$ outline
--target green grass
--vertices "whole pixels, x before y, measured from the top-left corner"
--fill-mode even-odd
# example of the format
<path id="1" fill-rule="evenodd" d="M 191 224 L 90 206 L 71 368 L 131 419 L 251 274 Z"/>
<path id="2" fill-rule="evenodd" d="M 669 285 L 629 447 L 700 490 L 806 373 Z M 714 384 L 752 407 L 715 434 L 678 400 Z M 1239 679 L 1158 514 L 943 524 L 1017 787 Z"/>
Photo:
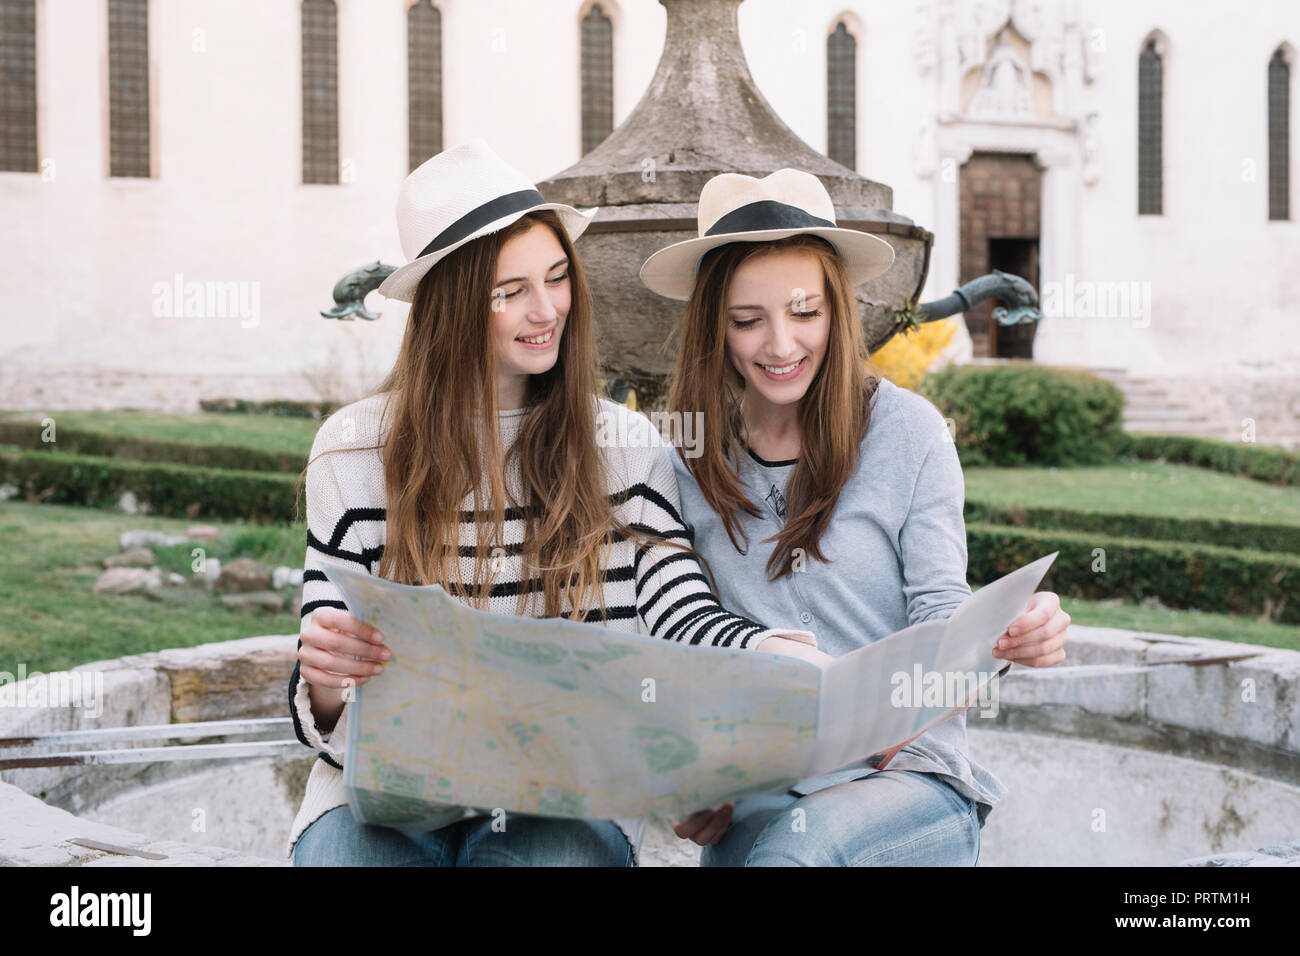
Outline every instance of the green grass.
<path id="1" fill-rule="evenodd" d="M 1196 517 L 1300 526 L 1300 489 L 1263 483 L 1192 466 L 1141 461 L 1123 465 L 1071 468 L 965 468 L 966 498 L 1004 506 L 1055 507 L 1098 512 Z"/>
<path id="2" fill-rule="evenodd" d="M 230 610 L 221 605 L 217 596 L 201 587 L 179 586 L 165 588 L 166 601 L 158 602 L 139 594 L 95 595 L 89 589 L 103 569 L 102 558 L 120 551 L 118 538 L 123 531 L 147 528 L 182 535 L 188 521 L 123 515 L 110 511 L 59 505 L 37 505 L 13 500 L 0 503 L 0 655 L 0 670 L 13 673 L 21 661 L 29 671 L 64 669 L 86 662 L 163 649 L 272 634 L 297 634 L 300 621 L 287 610 L 277 614 Z M 253 557 L 269 565 L 301 566 L 305 551 L 305 525 L 269 527 L 216 523 L 227 535 L 205 546 L 207 555 L 225 560 L 239 556 Z M 189 571 L 191 545 L 156 550 L 164 570 Z"/>
<path id="3" fill-rule="evenodd" d="M 187 586 L 166 589 L 167 601 L 158 603 L 140 594 L 94 596 L 89 589 L 102 569 L 102 558 L 119 551 L 118 535 L 131 529 L 156 529 L 172 534 L 183 534 L 187 521 L 152 517 L 136 517 L 80 507 L 8 501 L 0 504 L 0 581 L 0 671 L 15 672 L 20 661 L 30 671 L 46 672 L 124 655 L 269 634 L 297 634 L 299 621 L 287 611 L 277 614 L 229 611 L 207 590 Z M 1113 627 L 1175 635 L 1205 637 L 1300 650 L 1300 628 L 1232 616 L 1065 599 L 1062 605 L 1078 625 Z M 226 561 L 235 556 L 253 557 L 269 565 L 300 566 L 305 551 L 305 528 L 302 524 L 272 527 L 219 523 L 226 536 L 207 546 L 207 554 Z M 190 545 L 154 549 L 162 568 L 185 573 L 190 564 Z"/>
<path id="4" fill-rule="evenodd" d="M 1189 637 L 1198 637 L 1261 645 L 1300 651 L 1300 627 L 1270 622 L 1261 622 L 1245 617 L 1188 610 L 1149 608 L 1130 603 L 1098 602 L 1062 598 L 1062 607 L 1070 616 L 1072 624 L 1123 629 Z"/>
<path id="5" fill-rule="evenodd" d="M 58 427 L 93 430 L 114 435 L 129 436 L 212 445 L 236 445 L 269 452 L 300 454 L 305 462 L 320 422 L 305 418 L 266 415 L 202 413 L 178 414 L 139 410 L 111 411 L 56 411 L 47 414 Z M 2 411 L 0 415 L 3 419 L 39 423 L 46 415 L 38 412 L 20 411 Z"/>

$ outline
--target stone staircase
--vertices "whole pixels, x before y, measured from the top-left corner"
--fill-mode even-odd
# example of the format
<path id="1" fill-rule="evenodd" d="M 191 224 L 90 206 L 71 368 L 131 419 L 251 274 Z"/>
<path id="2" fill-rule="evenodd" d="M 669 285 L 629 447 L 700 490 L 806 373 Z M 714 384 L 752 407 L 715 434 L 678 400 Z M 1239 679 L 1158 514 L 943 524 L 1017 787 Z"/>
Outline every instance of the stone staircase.
<path id="1" fill-rule="evenodd" d="M 1229 426 L 1225 423 L 1211 420 L 1170 396 L 1158 380 L 1129 374 L 1124 368 L 1092 367 L 1086 370 L 1115 384 L 1125 395 L 1123 427 L 1125 431 L 1155 432 L 1214 438 L 1229 437 Z"/>

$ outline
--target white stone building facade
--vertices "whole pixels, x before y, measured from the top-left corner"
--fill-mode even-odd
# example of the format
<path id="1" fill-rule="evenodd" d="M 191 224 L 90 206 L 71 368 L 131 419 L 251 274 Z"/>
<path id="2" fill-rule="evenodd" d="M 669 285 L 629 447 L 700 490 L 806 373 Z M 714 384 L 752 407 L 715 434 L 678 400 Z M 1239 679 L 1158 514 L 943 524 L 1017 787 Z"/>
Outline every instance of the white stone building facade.
<path id="1" fill-rule="evenodd" d="M 1295 142 L 1300 8 L 1291 0 L 1253 0 L 1249 9 L 1169 0 L 912 0 L 744 0 L 738 11 L 741 36 L 757 86 L 788 125 L 818 150 L 828 150 L 834 123 L 858 173 L 893 187 L 895 210 L 936 235 L 923 300 L 943 296 L 974 274 L 1020 262 L 1038 286 L 1047 315 L 1033 338 L 1035 362 L 1118 368 L 1162 381 L 1233 434 L 1249 425 L 1254 441 L 1285 442 L 1300 434 L 1300 237 Z M 337 183 L 304 183 L 304 82 L 312 82 L 306 62 L 303 0 L 139 0 L 146 119 L 135 134 L 145 175 L 113 175 L 115 69 L 119 70 L 112 0 L 33 0 L 31 161 L 11 159 L 24 128 L 6 120 L 6 169 L 0 172 L 4 274 L 10 306 L 0 350 L 0 408 L 195 407 L 198 397 L 313 398 L 366 386 L 390 367 L 407 307 L 370 296 L 380 322 L 331 322 L 319 317 L 337 277 L 374 259 L 402 263 L 392 208 L 411 156 L 410 0 L 329 0 L 335 40 Z M 583 24 L 595 6 L 608 24 L 609 120 L 621 122 L 647 87 L 662 48 L 666 10 L 654 0 L 435 0 L 440 30 L 440 136 L 444 148 L 478 136 L 539 182 L 579 159 L 583 141 Z M 969 318 L 954 358 L 998 354 L 999 334 L 984 317 Z M 23 50 L 22 3 L 5 3 L 4 56 Z M 832 36 L 841 57 L 828 69 Z"/>

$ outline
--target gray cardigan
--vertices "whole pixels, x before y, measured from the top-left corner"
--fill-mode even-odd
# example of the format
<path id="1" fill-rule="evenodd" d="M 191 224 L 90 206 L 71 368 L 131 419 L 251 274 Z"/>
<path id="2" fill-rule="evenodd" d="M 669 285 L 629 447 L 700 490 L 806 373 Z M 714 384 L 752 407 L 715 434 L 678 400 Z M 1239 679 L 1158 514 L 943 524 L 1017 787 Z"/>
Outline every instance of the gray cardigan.
<path id="1" fill-rule="evenodd" d="M 922 621 L 948 618 L 971 591 L 966 581 L 967 553 L 963 515 L 964 483 L 954 444 L 939 410 L 923 397 L 883 379 L 872 400 L 871 420 L 855 472 L 845 486 L 820 545 L 829 565 L 808 557 L 800 570 L 770 583 L 765 568 L 776 542 L 766 540 L 784 527 L 784 490 L 795 462 L 765 462 L 750 451 L 738 473 L 745 491 L 763 511 L 762 517 L 739 515 L 749 543 L 747 555 L 735 551 L 717 514 L 710 508 L 676 450 L 670 449 L 682 498 L 682 518 L 694 531 L 694 544 L 711 565 L 723 607 L 772 627 L 804 628 L 815 632 L 819 647 L 834 658 Z M 886 767 L 935 773 L 977 803 L 980 825 L 1007 790 L 999 779 L 968 758 L 965 713 L 937 725 L 901 750 Z M 794 792 L 803 795 L 875 772 L 876 757 L 795 784 Z"/>

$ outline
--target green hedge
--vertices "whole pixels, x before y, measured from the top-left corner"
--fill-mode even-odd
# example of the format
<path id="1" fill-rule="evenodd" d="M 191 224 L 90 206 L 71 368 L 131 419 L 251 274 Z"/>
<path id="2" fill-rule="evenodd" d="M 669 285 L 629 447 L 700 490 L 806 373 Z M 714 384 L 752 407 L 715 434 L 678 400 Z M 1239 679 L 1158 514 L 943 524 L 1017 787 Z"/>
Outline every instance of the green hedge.
<path id="1" fill-rule="evenodd" d="M 339 403 L 327 401 L 306 401 L 276 400 L 261 402 L 236 398 L 200 399 L 200 407 L 204 412 L 225 413 L 240 413 L 307 418 L 319 421 L 347 403 Z"/>
<path id="2" fill-rule="evenodd" d="M 0 483 L 14 483 L 24 497 L 42 502 L 114 508 L 124 492 L 130 490 L 151 515 L 191 519 L 239 519 L 263 523 L 286 523 L 295 520 L 295 490 L 297 475 L 130 461 L 126 459 L 73 455 L 60 452 L 0 451 Z"/>
<path id="3" fill-rule="evenodd" d="M 968 499 L 965 505 L 964 518 L 969 522 L 1049 530 L 1057 529 L 1095 532 L 1103 534 L 1145 540 L 1201 543 L 1260 551 L 1300 554 L 1300 526 L 1264 524 L 1205 518 L 1183 518 L 1142 514 L 1106 513 L 1049 507 L 1002 506 Z"/>
<path id="4" fill-rule="evenodd" d="M 1166 606 L 1220 613 L 1248 615 L 1290 624 L 1300 624 L 1300 556 L 1170 542 L 1156 542 L 1071 531 L 1050 531 L 972 523 L 967 525 L 969 561 L 967 574 L 972 583 L 988 583 L 1050 552 L 1060 552 L 1040 587 L 1066 596 L 1091 600 L 1114 598 L 1135 602 L 1152 595 Z M 1096 548 L 1105 549 L 1105 573 L 1092 571 Z"/>
<path id="5" fill-rule="evenodd" d="M 116 458 L 144 462 L 162 462 L 211 468 L 245 471 L 266 471 L 298 474 L 306 464 L 306 454 L 268 452 L 240 446 L 203 444 L 110 434 L 103 432 L 59 426 L 56 443 L 41 441 L 42 428 L 39 424 L 7 421 L 0 421 L 0 445 L 12 445 L 35 451 L 54 451 L 76 455 Z"/>
<path id="6" fill-rule="evenodd" d="M 924 378 L 916 389 L 956 423 L 955 440 L 962 466 L 1013 466 L 1033 464 L 1064 466 L 1094 464 L 1114 460 L 1122 437 L 1123 394 L 1114 384 L 1085 371 L 1048 368 L 1025 362 L 994 366 L 955 365 Z"/>
<path id="7" fill-rule="evenodd" d="M 1116 449 L 1121 454 L 1133 458 L 1187 464 L 1276 484 L 1300 486 L 1300 454 L 1276 447 L 1198 437 L 1136 432 L 1125 434 Z"/>

